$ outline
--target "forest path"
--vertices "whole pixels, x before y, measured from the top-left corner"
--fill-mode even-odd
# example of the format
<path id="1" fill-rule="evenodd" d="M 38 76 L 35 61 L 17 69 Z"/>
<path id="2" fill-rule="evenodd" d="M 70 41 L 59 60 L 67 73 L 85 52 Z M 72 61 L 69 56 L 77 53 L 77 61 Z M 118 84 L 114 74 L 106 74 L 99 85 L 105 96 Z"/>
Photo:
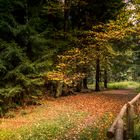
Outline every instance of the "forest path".
<path id="1" fill-rule="evenodd" d="M 77 118 L 75 124 L 77 125 L 76 130 L 70 131 L 70 133 L 74 131 L 79 131 L 83 128 L 89 125 L 99 118 L 100 118 L 106 113 L 111 113 L 115 115 L 119 112 L 121 108 L 124 104 L 132 99 L 136 94 L 134 90 L 132 89 L 125 89 L 121 90 L 111 90 L 98 92 L 84 93 L 80 93 L 80 94 L 63 97 L 57 98 L 58 99 L 50 98 L 44 99 L 41 101 L 42 105 L 38 106 L 30 106 L 23 108 L 21 108 L 14 112 L 14 118 L 1 118 L 0 121 L 0 130 L 9 129 L 16 129 L 24 126 L 28 126 L 36 123 L 43 120 L 49 120 L 50 121 L 56 119 L 61 115 L 62 117 L 63 113 L 66 117 L 67 115 L 67 120 L 79 112 L 79 114 L 83 114 L 83 117 L 77 116 Z"/>

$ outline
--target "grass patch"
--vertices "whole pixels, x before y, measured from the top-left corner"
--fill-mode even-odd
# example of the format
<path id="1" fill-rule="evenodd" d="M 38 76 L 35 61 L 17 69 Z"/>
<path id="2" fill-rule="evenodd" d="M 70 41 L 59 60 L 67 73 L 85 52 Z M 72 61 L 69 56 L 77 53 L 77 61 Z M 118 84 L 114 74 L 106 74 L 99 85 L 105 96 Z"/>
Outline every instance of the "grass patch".
<path id="1" fill-rule="evenodd" d="M 110 83 L 108 84 L 108 88 L 113 89 L 120 89 L 133 88 L 135 89 L 140 88 L 140 83 L 139 82 L 129 81 L 124 81 L 122 82 L 118 82 Z"/>
<path id="2" fill-rule="evenodd" d="M 57 119 L 48 121 L 49 120 L 42 120 L 39 122 L 29 127 L 23 127 L 14 131 L 10 130 L 1 130 L 0 133 L 0 140 L 52 140 L 57 138 L 60 137 L 60 138 L 64 136 L 71 128 L 75 127 L 75 122 L 78 120 L 82 119 L 86 114 L 82 112 L 73 112 L 75 113 L 65 114 L 61 114 Z"/>
<path id="3" fill-rule="evenodd" d="M 110 113 L 105 114 L 101 119 L 100 119 L 95 123 L 93 123 L 93 125 L 86 128 L 82 130 L 77 139 L 80 140 L 108 140 L 107 136 L 106 138 L 106 133 L 108 129 L 111 125 L 114 119 L 114 116 Z"/>
<path id="4" fill-rule="evenodd" d="M 140 92 L 140 82 L 130 81 L 124 81 L 120 82 L 116 82 L 108 83 L 108 88 L 111 89 L 124 89 L 131 88 L 136 89 L 137 92 Z M 89 85 L 88 86 L 89 89 L 94 89 L 95 88 L 95 84 L 91 84 Z M 100 88 L 103 89 L 104 89 L 104 85 L 101 81 L 100 83 Z"/>

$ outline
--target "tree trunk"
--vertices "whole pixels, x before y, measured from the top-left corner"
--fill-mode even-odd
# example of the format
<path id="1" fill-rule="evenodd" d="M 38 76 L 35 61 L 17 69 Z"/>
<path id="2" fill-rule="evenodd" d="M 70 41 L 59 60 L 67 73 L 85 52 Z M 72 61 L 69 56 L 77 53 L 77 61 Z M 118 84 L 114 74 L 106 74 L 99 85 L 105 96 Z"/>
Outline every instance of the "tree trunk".
<path id="1" fill-rule="evenodd" d="M 64 7 L 64 32 L 67 32 L 69 28 L 69 21 L 70 23 L 69 19 L 70 9 L 71 4 L 71 0 L 65 0 Z"/>
<path id="2" fill-rule="evenodd" d="M 76 88 L 76 92 L 80 92 L 82 88 L 82 81 L 80 80 L 77 85 Z"/>
<path id="3" fill-rule="evenodd" d="M 107 70 L 105 68 L 104 73 L 104 88 L 105 88 L 109 87 L 107 86 L 108 82 L 107 75 Z"/>
<path id="4" fill-rule="evenodd" d="M 50 81 L 48 87 L 49 91 L 50 89 L 50 93 L 54 98 L 56 94 L 56 90 L 57 84 L 56 86 L 56 81 Z"/>
<path id="5" fill-rule="evenodd" d="M 98 57 L 96 60 L 96 76 L 95 80 L 96 78 L 95 91 L 100 91 L 100 85 L 99 87 L 100 77 L 100 61 Z"/>
<path id="6" fill-rule="evenodd" d="M 57 98 L 61 96 L 62 94 L 63 82 L 57 81 L 57 84 L 55 97 Z"/>
<path id="7" fill-rule="evenodd" d="M 29 12 L 28 9 L 29 11 L 28 7 L 29 9 L 28 4 L 26 1 L 25 6 L 25 11 L 26 15 L 25 18 L 25 23 L 26 25 L 29 21 L 29 14 L 28 16 Z"/>
<path id="8" fill-rule="evenodd" d="M 86 76 L 83 80 L 83 87 L 84 89 L 88 89 L 87 84 L 87 78 Z"/>

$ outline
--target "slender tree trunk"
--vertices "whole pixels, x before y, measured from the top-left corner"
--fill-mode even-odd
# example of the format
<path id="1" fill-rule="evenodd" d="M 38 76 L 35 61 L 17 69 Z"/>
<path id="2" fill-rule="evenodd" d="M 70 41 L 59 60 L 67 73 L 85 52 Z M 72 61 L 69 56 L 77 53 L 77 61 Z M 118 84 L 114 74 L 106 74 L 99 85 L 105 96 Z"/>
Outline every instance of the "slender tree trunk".
<path id="1" fill-rule="evenodd" d="M 28 16 L 29 12 L 29 8 L 27 0 L 25 2 L 25 12 L 26 14 L 25 19 L 25 23 L 26 25 L 29 21 L 29 14 Z"/>
<path id="2" fill-rule="evenodd" d="M 70 9 L 71 4 L 71 0 L 65 0 L 64 5 L 64 32 L 67 32 L 69 28 L 69 21 L 70 23 L 69 19 Z"/>
<path id="3" fill-rule="evenodd" d="M 107 69 L 105 69 L 104 72 L 104 88 L 107 88 L 108 81 L 107 74 Z"/>
<path id="4" fill-rule="evenodd" d="M 77 85 L 76 88 L 76 92 L 80 92 L 82 88 L 82 81 L 80 80 Z"/>
<path id="5" fill-rule="evenodd" d="M 96 76 L 95 80 L 96 78 L 95 91 L 100 91 L 100 85 L 99 87 L 100 77 L 100 61 L 98 57 L 96 60 Z"/>
<path id="6" fill-rule="evenodd" d="M 83 87 L 84 89 L 88 89 L 87 84 L 87 78 L 86 76 L 83 80 Z"/>

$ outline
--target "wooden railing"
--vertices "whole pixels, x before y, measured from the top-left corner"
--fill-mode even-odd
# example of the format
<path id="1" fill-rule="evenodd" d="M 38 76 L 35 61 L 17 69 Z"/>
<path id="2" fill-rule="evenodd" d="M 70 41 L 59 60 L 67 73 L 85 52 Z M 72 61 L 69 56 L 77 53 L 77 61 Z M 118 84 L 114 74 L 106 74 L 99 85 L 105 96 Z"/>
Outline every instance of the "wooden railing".
<path id="1" fill-rule="evenodd" d="M 130 140 L 128 139 L 132 140 L 134 136 L 134 120 L 137 115 L 140 115 L 140 93 L 129 102 L 123 106 L 120 112 L 109 129 L 108 129 L 107 133 L 107 137 L 112 140 Z"/>

